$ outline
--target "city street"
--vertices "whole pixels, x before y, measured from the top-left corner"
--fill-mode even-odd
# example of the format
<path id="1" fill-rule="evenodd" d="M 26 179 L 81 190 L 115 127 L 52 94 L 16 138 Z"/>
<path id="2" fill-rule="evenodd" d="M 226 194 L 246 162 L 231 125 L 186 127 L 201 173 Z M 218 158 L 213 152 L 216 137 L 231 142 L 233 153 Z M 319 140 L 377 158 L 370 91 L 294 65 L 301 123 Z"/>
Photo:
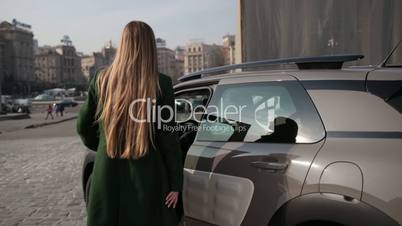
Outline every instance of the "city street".
<path id="1" fill-rule="evenodd" d="M 75 119 L 64 122 L 33 129 L 21 129 L 0 134 L 0 225 L 4 226 L 25 225 L 85 225 L 86 214 L 81 183 L 81 172 L 82 162 L 85 150 L 79 138 L 75 132 Z M 20 120 L 12 120 L 18 124 Z"/>

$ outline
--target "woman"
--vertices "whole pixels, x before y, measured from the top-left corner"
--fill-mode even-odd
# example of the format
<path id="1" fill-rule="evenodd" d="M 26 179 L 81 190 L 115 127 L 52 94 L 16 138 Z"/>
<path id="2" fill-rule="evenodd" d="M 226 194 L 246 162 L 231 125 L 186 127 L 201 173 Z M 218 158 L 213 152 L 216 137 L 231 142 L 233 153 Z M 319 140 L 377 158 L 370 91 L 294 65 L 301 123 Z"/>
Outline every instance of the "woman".
<path id="1" fill-rule="evenodd" d="M 112 64 L 92 78 L 89 87 L 87 100 L 81 108 L 77 124 L 77 130 L 84 144 L 89 148 L 97 151 L 89 197 L 87 226 L 148 226 L 178 225 L 178 219 L 175 208 L 177 204 L 178 195 L 182 188 L 182 169 L 181 152 L 177 134 L 166 128 L 175 126 L 175 119 L 167 120 L 172 112 L 164 110 L 161 115 L 155 114 L 154 108 L 149 109 L 150 103 L 142 100 L 156 100 L 156 110 L 162 106 L 173 108 L 174 98 L 171 79 L 157 72 L 157 57 L 155 39 L 152 29 L 144 22 L 134 21 L 125 26 L 116 56 Z M 157 117 L 149 117 L 150 113 Z"/>
<path id="2" fill-rule="evenodd" d="M 52 111 L 53 113 L 53 109 L 52 105 L 49 104 L 47 110 L 46 109 L 47 114 L 45 120 L 47 120 L 49 115 L 50 115 L 52 119 L 54 119 L 53 115 Z"/>

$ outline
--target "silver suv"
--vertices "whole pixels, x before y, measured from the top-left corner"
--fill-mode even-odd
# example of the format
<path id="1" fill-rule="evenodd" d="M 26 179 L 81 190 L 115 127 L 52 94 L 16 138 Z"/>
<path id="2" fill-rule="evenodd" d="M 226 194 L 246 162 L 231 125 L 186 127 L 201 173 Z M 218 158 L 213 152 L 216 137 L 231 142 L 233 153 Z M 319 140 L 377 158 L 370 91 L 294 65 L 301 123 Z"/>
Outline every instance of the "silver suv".
<path id="1" fill-rule="evenodd" d="M 210 69 L 181 77 L 182 82 L 175 86 L 177 117 L 182 127 L 180 139 L 185 156 L 183 201 L 186 226 L 218 225 L 222 226 L 247 225 L 251 226 L 284 225 L 344 225 L 381 226 L 402 225 L 402 69 L 384 64 L 374 67 L 358 67 L 342 68 L 343 62 L 356 60 L 364 56 L 358 55 L 332 56 L 284 59 L 240 64 Z M 250 71 L 250 68 L 272 66 L 295 63 L 299 69 Z M 249 71 L 226 73 L 241 68 Z M 239 110 L 231 106 L 247 106 Z"/>

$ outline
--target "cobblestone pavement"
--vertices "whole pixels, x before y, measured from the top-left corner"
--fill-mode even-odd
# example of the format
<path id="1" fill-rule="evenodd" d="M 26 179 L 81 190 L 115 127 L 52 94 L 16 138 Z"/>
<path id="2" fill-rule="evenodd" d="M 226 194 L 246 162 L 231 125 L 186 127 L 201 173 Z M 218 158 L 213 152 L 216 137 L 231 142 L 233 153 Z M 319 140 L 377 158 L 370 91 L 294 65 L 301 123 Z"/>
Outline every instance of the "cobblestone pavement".
<path id="1" fill-rule="evenodd" d="M 45 131 L 56 131 L 66 127 L 70 130 L 74 127 L 75 121 L 63 123 L 45 128 L 31 129 L 43 135 L 43 137 L 33 139 L 26 135 L 13 134 L 14 138 L 0 138 L 0 225 L 8 226 L 21 225 L 66 225 L 70 226 L 79 225 L 85 225 L 86 219 L 85 205 L 83 201 L 83 197 L 81 183 L 81 170 L 83 158 L 85 150 L 80 140 L 77 136 L 47 136 Z"/>

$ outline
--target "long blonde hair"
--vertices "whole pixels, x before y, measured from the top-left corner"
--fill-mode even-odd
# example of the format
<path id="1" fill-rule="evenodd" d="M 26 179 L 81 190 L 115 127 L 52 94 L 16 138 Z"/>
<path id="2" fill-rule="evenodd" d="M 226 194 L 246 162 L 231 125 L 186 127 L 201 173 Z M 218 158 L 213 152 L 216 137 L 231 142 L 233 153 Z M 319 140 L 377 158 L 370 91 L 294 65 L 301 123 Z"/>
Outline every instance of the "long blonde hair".
<path id="1" fill-rule="evenodd" d="M 156 50 L 155 37 L 151 27 L 145 23 L 140 21 L 132 21 L 125 26 L 121 38 L 121 42 L 116 54 L 115 58 L 112 64 L 102 71 L 98 77 L 97 81 L 99 97 L 99 102 L 97 111 L 98 121 L 103 122 L 107 146 L 107 155 L 112 158 L 137 159 L 145 155 L 152 146 L 155 147 L 152 123 L 147 120 L 146 122 L 135 122 L 130 117 L 129 110 L 132 110 L 132 114 L 138 119 L 147 119 L 147 103 L 143 102 L 137 103 L 130 107 L 130 105 L 134 100 L 151 98 L 151 101 L 155 99 L 160 88 L 159 83 L 159 75 L 157 67 L 157 54 Z"/>

